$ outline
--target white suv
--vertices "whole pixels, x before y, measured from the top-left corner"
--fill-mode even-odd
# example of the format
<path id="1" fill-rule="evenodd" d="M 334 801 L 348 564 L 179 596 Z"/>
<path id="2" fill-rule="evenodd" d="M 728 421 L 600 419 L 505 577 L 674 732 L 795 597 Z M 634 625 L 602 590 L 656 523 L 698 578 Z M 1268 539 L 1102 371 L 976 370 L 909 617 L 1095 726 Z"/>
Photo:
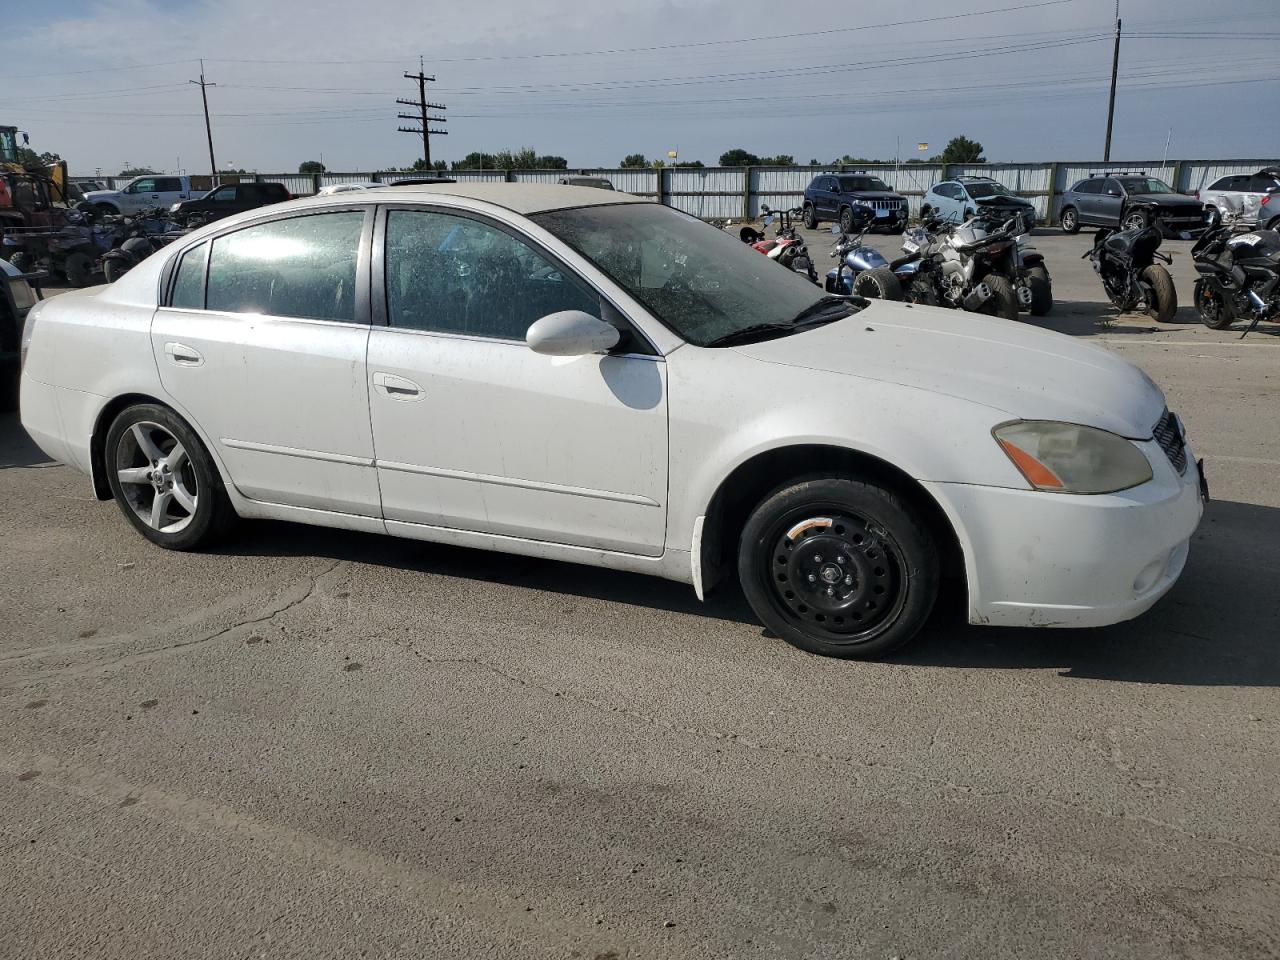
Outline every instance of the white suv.
<path id="1" fill-rule="evenodd" d="M 1259 227 L 1274 229 L 1280 226 L 1280 167 L 1267 167 L 1253 174 L 1231 175 L 1219 178 L 1209 188 L 1199 191 L 1197 195 L 1215 221 L 1224 218 Z"/>

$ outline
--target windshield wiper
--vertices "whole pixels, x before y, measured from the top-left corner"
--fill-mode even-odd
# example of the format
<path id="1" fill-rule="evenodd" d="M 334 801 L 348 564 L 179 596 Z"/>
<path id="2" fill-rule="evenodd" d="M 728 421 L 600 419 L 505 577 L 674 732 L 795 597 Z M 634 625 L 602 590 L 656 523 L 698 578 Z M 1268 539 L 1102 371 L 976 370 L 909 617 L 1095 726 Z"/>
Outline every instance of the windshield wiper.
<path id="1" fill-rule="evenodd" d="M 771 334 L 785 334 L 842 319 L 857 308 L 848 298 L 837 296 L 826 296 L 798 313 L 790 321 L 758 323 L 721 335 L 703 345 L 707 347 L 727 346 L 764 338 Z M 842 308 L 837 315 L 835 308 Z"/>

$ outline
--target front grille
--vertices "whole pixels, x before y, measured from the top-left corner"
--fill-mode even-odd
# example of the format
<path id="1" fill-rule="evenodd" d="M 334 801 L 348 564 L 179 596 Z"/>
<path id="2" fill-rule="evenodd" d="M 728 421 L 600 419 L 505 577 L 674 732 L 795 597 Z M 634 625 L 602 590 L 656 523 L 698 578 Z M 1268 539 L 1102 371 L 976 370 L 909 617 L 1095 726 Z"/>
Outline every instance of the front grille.
<path id="1" fill-rule="evenodd" d="M 1153 436 L 1179 474 L 1185 473 L 1187 462 L 1185 439 L 1179 423 L 1175 415 L 1167 409 L 1153 429 Z"/>
<path id="2" fill-rule="evenodd" d="M 887 200 L 877 199 L 875 200 L 863 201 L 864 204 L 870 205 L 873 209 L 880 210 L 896 210 L 901 209 L 903 202 L 898 200 Z"/>

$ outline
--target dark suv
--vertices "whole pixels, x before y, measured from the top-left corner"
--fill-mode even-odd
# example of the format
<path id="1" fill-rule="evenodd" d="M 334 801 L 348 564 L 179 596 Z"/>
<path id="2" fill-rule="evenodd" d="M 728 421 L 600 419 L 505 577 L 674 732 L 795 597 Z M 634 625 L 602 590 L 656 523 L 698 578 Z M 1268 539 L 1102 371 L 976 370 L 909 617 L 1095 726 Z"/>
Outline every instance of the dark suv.
<path id="1" fill-rule="evenodd" d="M 1203 204 L 1195 197 L 1179 194 L 1162 181 L 1142 173 L 1111 173 L 1093 175 L 1078 182 L 1063 195 L 1060 222 L 1065 233 L 1074 233 L 1083 225 L 1130 229 L 1153 225 L 1160 228 L 1164 236 L 1189 239 L 1192 232 L 1202 230 L 1206 225 L 1206 216 Z"/>
<path id="2" fill-rule="evenodd" d="M 275 203 L 292 199 L 292 194 L 280 183 L 265 182 L 221 185 L 200 198 L 174 204 L 169 210 L 176 218 L 190 226 L 212 222 L 227 216 Z"/>
<path id="3" fill-rule="evenodd" d="M 804 194 L 803 215 L 805 226 L 812 229 L 824 221 L 836 221 L 846 233 L 852 233 L 869 210 L 873 226 L 885 226 L 895 233 L 902 233 L 907 223 L 909 211 L 907 199 L 896 193 L 879 177 L 862 172 L 821 174 L 814 177 Z M 854 210 L 860 206 L 864 211 L 861 215 Z"/>

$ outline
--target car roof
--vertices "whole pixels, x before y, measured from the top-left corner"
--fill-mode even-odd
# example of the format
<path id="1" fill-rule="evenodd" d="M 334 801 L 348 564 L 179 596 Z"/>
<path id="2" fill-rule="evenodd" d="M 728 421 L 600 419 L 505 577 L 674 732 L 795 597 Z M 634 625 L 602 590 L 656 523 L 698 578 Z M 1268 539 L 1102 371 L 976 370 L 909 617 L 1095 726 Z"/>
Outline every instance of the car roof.
<path id="1" fill-rule="evenodd" d="M 453 197 L 484 202 L 523 215 L 527 215 L 568 208 L 650 202 L 643 198 L 622 193 L 601 191 L 597 188 L 543 183 L 450 183 L 446 184 L 397 187 L 390 199 L 382 193 L 378 202 L 427 201 L 440 197 Z M 322 205 L 336 203 L 368 203 L 372 199 L 362 195 L 363 191 L 348 191 L 343 193 L 295 201 L 296 206 Z"/>

